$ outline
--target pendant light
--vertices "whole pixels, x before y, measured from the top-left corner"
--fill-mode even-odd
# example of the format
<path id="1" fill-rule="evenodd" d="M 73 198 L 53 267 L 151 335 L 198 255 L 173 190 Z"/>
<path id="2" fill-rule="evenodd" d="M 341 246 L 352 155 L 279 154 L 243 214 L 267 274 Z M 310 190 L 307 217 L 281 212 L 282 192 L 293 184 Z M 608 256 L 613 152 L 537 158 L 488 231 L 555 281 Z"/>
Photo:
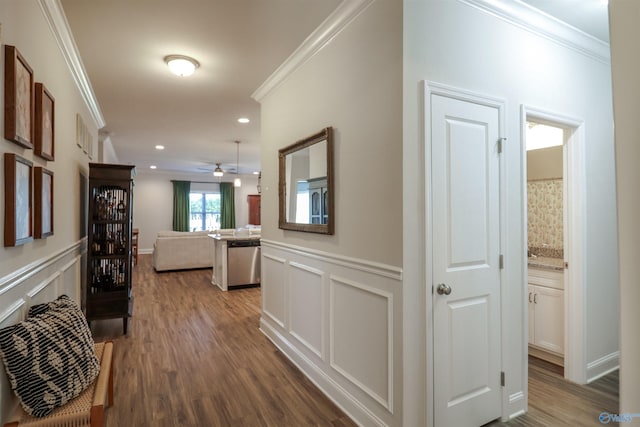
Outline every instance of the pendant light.
<path id="1" fill-rule="evenodd" d="M 236 177 L 234 180 L 234 187 L 241 187 L 241 181 L 239 177 L 239 147 L 240 141 L 236 140 L 235 142 L 237 145 L 237 153 L 236 172 Z"/>
<path id="2" fill-rule="evenodd" d="M 221 177 L 224 175 L 223 171 L 220 167 L 220 163 L 216 163 L 216 167 L 213 173 L 214 176 L 217 177 Z"/>

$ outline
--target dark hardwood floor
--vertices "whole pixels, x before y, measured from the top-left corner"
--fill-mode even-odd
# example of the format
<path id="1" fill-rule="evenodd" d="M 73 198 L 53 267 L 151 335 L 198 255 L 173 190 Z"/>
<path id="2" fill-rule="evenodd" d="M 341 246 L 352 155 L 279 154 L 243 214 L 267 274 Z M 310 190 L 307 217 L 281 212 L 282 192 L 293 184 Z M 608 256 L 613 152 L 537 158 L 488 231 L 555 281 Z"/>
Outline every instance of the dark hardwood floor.
<path id="1" fill-rule="evenodd" d="M 105 411 L 107 427 L 176 426 L 184 427 L 237 426 L 356 426 L 353 422 L 327 398 L 258 330 L 261 307 L 259 287 L 223 292 L 210 283 L 211 269 L 176 272 L 154 273 L 149 255 L 139 255 L 139 264 L 133 269 L 134 309 L 127 336 L 122 336 L 122 320 L 94 321 L 92 327 L 95 340 L 114 339 L 114 371 L 115 403 Z"/>
<path id="2" fill-rule="evenodd" d="M 604 426 L 599 420 L 599 415 L 603 412 L 617 414 L 619 406 L 619 370 L 611 373 L 587 385 L 579 385 L 566 381 L 563 377 L 563 372 L 562 368 L 542 360 L 529 356 L 529 407 L 527 413 L 506 423 L 494 422 L 487 425 L 491 427 L 506 426 L 538 427 L 559 426 Z M 612 422 L 608 426 L 619 424 Z"/>
<path id="3" fill-rule="evenodd" d="M 115 343 L 115 404 L 106 410 L 106 427 L 151 426 L 209 427 L 218 426 L 356 426 L 353 422 L 312 384 L 258 329 L 261 307 L 259 287 L 223 292 L 210 283 L 211 269 L 158 273 L 153 272 L 150 255 L 139 255 L 139 263 L 134 269 L 134 313 L 129 322 L 128 335 L 122 336 L 122 320 L 95 321 L 91 326 L 96 340 L 113 339 Z M 567 383 L 553 365 L 533 358 L 529 370 L 529 413 L 505 423 L 495 422 L 488 426 L 599 426 L 598 415 L 604 411 L 616 413 L 618 406 L 618 372 L 611 374 L 585 387 Z"/>

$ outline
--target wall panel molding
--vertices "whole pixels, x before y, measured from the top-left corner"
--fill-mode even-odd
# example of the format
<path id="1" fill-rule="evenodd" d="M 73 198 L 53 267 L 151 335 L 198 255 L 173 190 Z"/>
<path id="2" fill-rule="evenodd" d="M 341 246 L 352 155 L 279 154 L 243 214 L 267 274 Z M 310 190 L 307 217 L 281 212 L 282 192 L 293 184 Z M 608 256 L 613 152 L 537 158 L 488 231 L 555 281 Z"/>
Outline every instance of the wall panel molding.
<path id="1" fill-rule="evenodd" d="M 262 259 L 264 267 L 262 277 L 263 311 L 260 322 L 260 329 L 294 363 L 335 402 L 360 425 L 401 425 L 401 414 L 393 409 L 402 406 L 402 361 L 398 355 L 402 354 L 402 311 L 399 305 L 402 301 L 402 270 L 395 267 L 262 239 Z M 282 320 L 271 307 L 278 309 L 281 300 L 285 303 L 286 312 Z M 279 297 L 279 302 L 269 301 L 275 295 Z M 281 288 L 286 295 L 280 298 Z"/>
<path id="2" fill-rule="evenodd" d="M 324 337 L 326 320 L 323 315 L 326 305 L 323 289 L 326 274 L 322 270 L 297 262 L 289 262 L 289 277 L 291 282 L 291 276 L 296 270 L 318 278 L 313 282 L 304 284 L 305 289 L 315 285 L 319 294 L 315 300 L 311 298 L 315 295 L 309 295 L 303 300 L 296 298 L 297 294 L 294 287 L 290 286 L 287 287 L 288 297 L 288 310 L 289 314 L 288 323 L 288 327 L 289 333 L 318 357 L 324 360 L 326 352 L 326 343 Z M 313 338 L 308 336 L 310 325 L 304 325 L 304 323 L 316 323 L 319 335 L 319 343 L 315 344 L 311 342 Z M 296 318 L 294 314 L 296 310 L 295 304 L 299 302 L 304 311 L 300 319 Z M 309 309 L 317 310 L 321 313 L 314 318 L 315 313 L 309 313 Z M 309 290 L 300 293 L 311 294 Z M 317 307 L 310 307 L 313 305 Z"/>
<path id="3" fill-rule="evenodd" d="M 26 318 L 28 309 L 34 305 L 52 300 L 64 293 L 78 302 L 81 300 L 81 266 L 83 258 L 82 252 L 86 250 L 86 239 L 82 239 L 64 249 L 32 262 L 0 279 L 0 307 L 7 307 L 0 314 L 0 327 L 5 327 L 18 323 Z M 0 376 L 0 425 L 3 425 L 18 403 L 6 376 Z"/>
<path id="4" fill-rule="evenodd" d="M 393 338 L 393 295 L 389 292 L 383 291 L 364 284 L 332 275 L 330 279 L 330 328 L 330 366 L 360 388 L 393 414 L 393 365 L 394 359 Z M 386 372 L 387 387 L 383 395 L 366 384 L 367 378 L 359 378 L 345 366 L 341 366 L 335 355 L 336 346 L 335 342 L 337 334 L 346 330 L 347 326 L 336 321 L 336 302 L 337 294 L 336 285 L 340 285 L 368 293 L 385 300 L 386 312 L 379 315 L 386 317 L 386 334 L 384 330 L 377 330 L 376 335 L 386 335 L 387 361 L 386 366 L 378 366 L 376 370 Z M 367 358 L 366 350 L 363 355 L 354 354 L 354 358 L 360 359 L 362 364 Z M 357 310 L 359 304 L 354 304 L 352 310 Z M 355 353 L 354 349 L 349 353 Z"/>
<path id="5" fill-rule="evenodd" d="M 33 277 L 49 267 L 72 254 L 79 254 L 83 244 L 86 245 L 86 239 L 83 239 L 57 252 L 50 256 L 36 260 L 25 266 L 9 274 L 4 277 L 0 278 L 0 296 L 8 291 Z"/>
<path id="6" fill-rule="evenodd" d="M 379 276 L 383 276 L 392 279 L 401 283 L 402 279 L 402 268 L 372 261 L 354 258 L 326 252 L 270 240 L 262 239 L 260 244 L 264 247 L 270 247 L 276 249 L 282 249 L 295 254 L 302 255 L 306 258 L 315 259 L 367 273 L 371 273 Z"/>

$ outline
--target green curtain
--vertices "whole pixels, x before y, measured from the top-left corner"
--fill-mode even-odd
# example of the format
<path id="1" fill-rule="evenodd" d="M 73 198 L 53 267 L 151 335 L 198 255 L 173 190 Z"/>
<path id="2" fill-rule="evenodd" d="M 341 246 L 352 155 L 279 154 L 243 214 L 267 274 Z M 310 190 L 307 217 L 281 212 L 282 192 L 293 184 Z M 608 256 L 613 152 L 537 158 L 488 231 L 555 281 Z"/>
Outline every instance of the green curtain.
<path id="1" fill-rule="evenodd" d="M 234 188 L 233 183 L 220 183 L 221 205 L 221 223 L 220 228 L 223 229 L 231 228 L 235 228 L 235 211 Z"/>
<path id="2" fill-rule="evenodd" d="M 190 225 L 190 181 L 172 181 L 173 185 L 173 231 L 189 231 Z"/>

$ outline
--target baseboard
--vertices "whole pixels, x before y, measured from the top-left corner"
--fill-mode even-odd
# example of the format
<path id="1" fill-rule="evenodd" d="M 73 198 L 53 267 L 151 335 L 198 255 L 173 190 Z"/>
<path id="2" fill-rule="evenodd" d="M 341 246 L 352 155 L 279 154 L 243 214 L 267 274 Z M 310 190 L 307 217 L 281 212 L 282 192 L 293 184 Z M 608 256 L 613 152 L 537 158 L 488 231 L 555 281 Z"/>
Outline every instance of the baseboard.
<path id="1" fill-rule="evenodd" d="M 564 367 L 564 357 L 559 355 L 542 350 L 539 349 L 530 345 L 528 348 L 529 355 L 530 355 L 554 364 L 560 366 Z"/>
<path id="2" fill-rule="evenodd" d="M 275 328 L 270 325 L 268 320 L 260 318 L 260 330 L 304 375 L 357 424 L 361 426 L 371 426 L 388 427 L 385 423 L 351 395 L 339 384 L 335 381 L 320 367 L 315 364 L 302 353 Z"/>
<path id="3" fill-rule="evenodd" d="M 619 362 L 620 352 L 616 351 L 587 364 L 587 383 L 590 383 L 618 369 L 619 369 Z"/>

